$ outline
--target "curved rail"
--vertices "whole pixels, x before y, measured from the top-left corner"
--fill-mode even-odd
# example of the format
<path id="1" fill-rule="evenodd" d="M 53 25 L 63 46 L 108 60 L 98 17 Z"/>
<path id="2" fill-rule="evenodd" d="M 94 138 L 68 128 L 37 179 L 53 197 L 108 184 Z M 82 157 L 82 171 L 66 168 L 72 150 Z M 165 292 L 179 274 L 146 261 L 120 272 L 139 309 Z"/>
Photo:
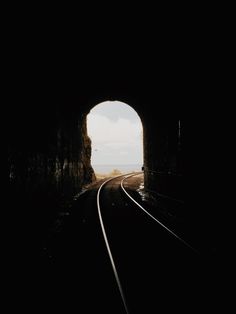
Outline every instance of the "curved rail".
<path id="1" fill-rule="evenodd" d="M 150 217 L 156 222 L 173 236 L 183 243 L 186 246 L 192 250 L 196 253 L 199 254 L 199 252 L 185 241 L 156 218 L 152 215 L 142 206 L 133 198 L 131 196 L 125 189 L 124 186 L 124 181 L 129 178 L 133 176 L 139 175 L 141 173 L 133 173 L 131 174 L 121 175 L 111 178 L 110 178 L 102 183 L 98 190 L 97 195 L 97 205 L 99 218 L 102 231 L 107 250 L 109 256 L 113 271 L 118 287 L 126 313 L 128 314 L 130 313 L 127 304 L 124 292 L 118 274 L 114 260 L 106 233 L 102 217 L 101 211 L 100 200 L 99 201 L 101 191 L 104 186 L 109 182 L 120 177 L 124 177 L 121 181 L 120 185 L 123 191 L 131 201 L 132 201 L 140 208 Z"/>
<path id="2" fill-rule="evenodd" d="M 152 215 L 142 206 L 133 198 L 131 196 L 125 189 L 123 184 L 125 180 L 133 176 L 140 174 L 139 172 L 138 174 L 136 174 L 126 175 L 124 179 L 122 179 L 121 183 L 121 187 L 125 194 L 140 208 L 150 217 L 166 230 L 171 234 L 185 245 L 195 252 L 195 253 L 199 253 L 198 251 L 185 241 L 167 227 L 156 218 Z"/>
<path id="3" fill-rule="evenodd" d="M 102 218 L 101 211 L 100 203 L 99 202 L 99 198 L 101 190 L 105 184 L 109 183 L 108 182 L 121 176 L 120 175 L 113 178 L 111 178 L 102 183 L 100 187 L 99 188 L 97 195 L 97 201 L 98 213 L 101 226 L 103 235 L 108 253 L 115 277 L 119 290 L 122 300 L 126 313 L 129 314 L 129 309 L 128 311 L 127 303 L 125 297 L 120 280 L 118 274 L 116 267 L 111 251 L 109 243 L 107 237 L 104 225 Z"/>

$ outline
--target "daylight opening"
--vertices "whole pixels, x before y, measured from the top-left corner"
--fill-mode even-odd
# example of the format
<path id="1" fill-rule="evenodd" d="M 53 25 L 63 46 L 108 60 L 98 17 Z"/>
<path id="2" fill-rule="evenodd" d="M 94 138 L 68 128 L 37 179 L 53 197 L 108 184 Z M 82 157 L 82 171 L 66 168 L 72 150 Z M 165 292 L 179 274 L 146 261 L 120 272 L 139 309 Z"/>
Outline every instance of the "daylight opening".
<path id="1" fill-rule="evenodd" d="M 87 126 L 88 134 L 92 142 L 92 147 L 91 164 L 95 172 L 97 178 L 109 175 L 116 175 L 136 171 L 141 171 L 143 164 L 143 129 L 141 120 L 135 110 L 125 103 L 118 101 L 105 101 L 95 106 L 90 112 L 87 117 Z"/>

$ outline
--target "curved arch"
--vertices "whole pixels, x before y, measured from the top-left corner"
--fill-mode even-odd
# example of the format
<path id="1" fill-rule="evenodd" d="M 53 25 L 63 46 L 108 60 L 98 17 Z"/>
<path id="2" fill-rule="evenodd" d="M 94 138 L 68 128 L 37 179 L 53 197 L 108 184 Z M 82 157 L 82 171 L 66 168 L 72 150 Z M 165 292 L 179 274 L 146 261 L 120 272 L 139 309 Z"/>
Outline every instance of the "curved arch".
<path id="1" fill-rule="evenodd" d="M 120 102 L 125 104 L 133 109 L 137 114 L 143 123 L 143 117 L 144 119 L 143 110 L 143 105 L 146 103 L 140 99 L 138 99 L 133 96 L 129 94 L 118 92 L 114 92 L 108 96 L 107 91 L 103 93 L 101 91 L 97 94 L 93 95 L 89 95 L 84 105 L 84 109 L 87 115 L 93 108 L 102 103 L 109 102 Z"/>
<path id="2" fill-rule="evenodd" d="M 143 164 L 143 127 L 141 119 L 139 115 L 133 107 L 126 103 L 119 101 L 106 101 L 97 104 L 92 108 L 87 116 L 87 122 L 88 134 L 91 138 L 93 147 L 92 152 L 91 162 L 94 167 L 96 173 L 96 167 L 101 169 L 101 165 L 116 165 L 123 169 L 122 172 L 135 170 L 136 171 L 140 171 Z M 106 172 L 109 168 L 108 166 Z"/>

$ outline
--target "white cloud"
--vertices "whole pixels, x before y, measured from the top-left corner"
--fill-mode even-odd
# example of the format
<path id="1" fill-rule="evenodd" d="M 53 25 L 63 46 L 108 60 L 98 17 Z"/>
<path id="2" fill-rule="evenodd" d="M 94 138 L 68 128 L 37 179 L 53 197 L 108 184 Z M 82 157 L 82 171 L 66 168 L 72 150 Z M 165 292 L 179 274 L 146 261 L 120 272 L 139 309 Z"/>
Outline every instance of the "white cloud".
<path id="1" fill-rule="evenodd" d="M 121 151 L 119 154 L 122 156 L 127 156 L 129 153 L 126 151 Z"/>
<path id="2" fill-rule="evenodd" d="M 134 110 L 133 112 L 134 116 L 131 121 L 127 118 L 119 117 L 115 120 L 102 114 L 97 113 L 93 111 L 87 117 L 87 121 L 88 133 L 92 141 L 92 146 L 93 150 L 92 159 L 92 163 L 106 163 L 110 162 L 119 163 L 142 163 L 142 125 L 140 119 Z M 125 105 L 130 112 L 130 106 Z"/>
<path id="3" fill-rule="evenodd" d="M 93 141 L 99 144 L 102 143 L 130 143 L 137 142 L 137 140 L 140 140 L 141 129 L 141 123 L 139 122 L 132 123 L 128 120 L 120 118 L 115 122 L 105 117 L 98 114 L 90 114 L 87 119 L 88 121 L 88 132 L 89 136 L 93 139 Z"/>

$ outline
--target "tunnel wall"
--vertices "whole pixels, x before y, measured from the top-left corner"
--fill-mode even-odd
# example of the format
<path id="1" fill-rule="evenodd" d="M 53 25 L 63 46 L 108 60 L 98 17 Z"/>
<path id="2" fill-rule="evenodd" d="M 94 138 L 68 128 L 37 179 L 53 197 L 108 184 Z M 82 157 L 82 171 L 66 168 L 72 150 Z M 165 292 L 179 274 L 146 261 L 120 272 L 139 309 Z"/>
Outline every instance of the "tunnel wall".
<path id="1" fill-rule="evenodd" d="M 145 185 L 146 190 L 157 194 L 173 198 L 180 200 L 184 199 L 183 165 L 183 131 L 182 120 L 177 117 L 169 117 L 162 116 L 161 119 L 153 119 L 151 117 L 144 122 L 144 163 Z"/>
<path id="2" fill-rule="evenodd" d="M 72 113 L 66 108 L 63 109 L 59 108 L 49 107 L 41 105 L 40 107 L 19 108 L 18 112 L 12 112 L 12 126 L 9 133 L 8 146 L 8 194 L 10 209 L 14 209 L 18 221 L 22 223 L 25 229 L 31 224 L 31 232 L 40 234 L 39 230 L 43 232 L 48 227 L 59 212 L 65 210 L 65 208 L 75 195 L 80 192 L 83 186 L 93 181 L 95 176 L 90 164 L 91 148 L 90 138 L 87 135 L 85 115 Z"/>

